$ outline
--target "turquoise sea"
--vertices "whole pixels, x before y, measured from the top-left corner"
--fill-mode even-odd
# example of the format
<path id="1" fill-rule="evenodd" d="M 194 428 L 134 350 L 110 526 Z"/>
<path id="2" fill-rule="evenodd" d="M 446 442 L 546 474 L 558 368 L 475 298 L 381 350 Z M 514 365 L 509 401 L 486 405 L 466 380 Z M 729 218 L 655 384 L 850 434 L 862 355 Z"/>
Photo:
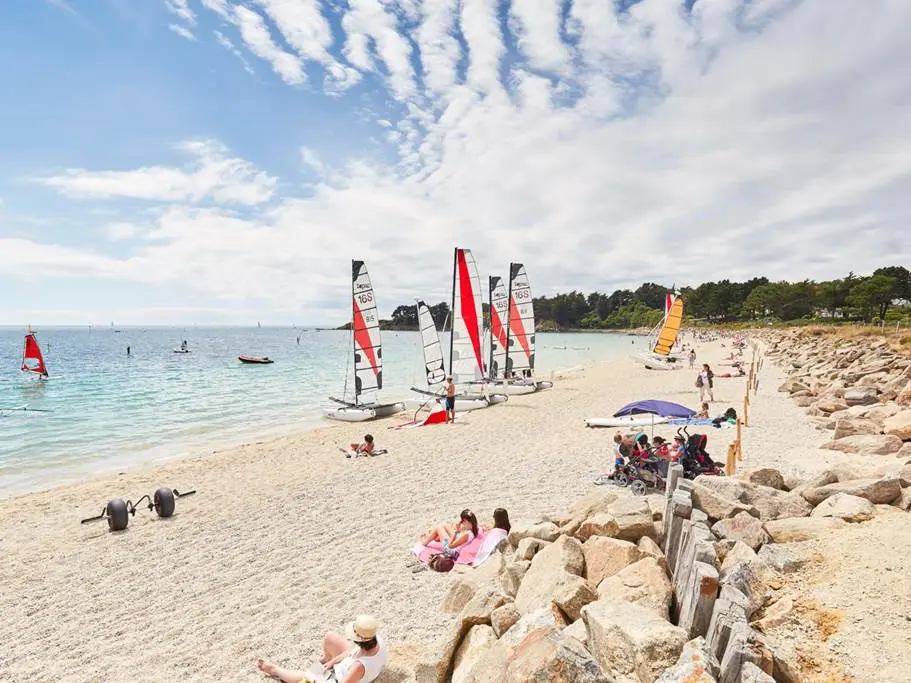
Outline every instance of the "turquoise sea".
<path id="1" fill-rule="evenodd" d="M 88 473 L 110 471 L 272 435 L 297 432 L 322 423 L 328 395 L 342 396 L 347 370 L 350 393 L 351 336 L 347 331 L 277 328 L 84 328 L 44 328 L 36 330 L 50 375 L 47 381 L 20 371 L 24 329 L 0 328 L 0 408 L 29 407 L 53 412 L 0 412 L 0 498 L 85 477 Z M 537 340 L 537 375 L 629 353 L 639 345 L 639 339 L 620 334 L 539 334 Z M 415 332 L 383 332 L 384 384 L 383 398 L 393 400 L 417 397 L 408 387 L 424 385 L 419 335 Z M 236 360 L 239 354 L 271 357 L 273 365 L 245 365 Z M 187 339 L 191 354 L 173 353 L 183 339 Z"/>

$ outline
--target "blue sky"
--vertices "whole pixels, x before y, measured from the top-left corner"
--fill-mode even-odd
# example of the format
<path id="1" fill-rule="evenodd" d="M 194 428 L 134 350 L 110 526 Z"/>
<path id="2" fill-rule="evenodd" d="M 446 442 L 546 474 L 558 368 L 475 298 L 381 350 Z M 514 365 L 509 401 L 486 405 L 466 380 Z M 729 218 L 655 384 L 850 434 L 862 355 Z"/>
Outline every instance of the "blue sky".
<path id="1" fill-rule="evenodd" d="M 900 27 L 911 25 L 911 3 L 895 0 L 646 0 L 609 3 L 602 0 L 347 0 L 92 0 L 29 0 L 0 8 L 0 303 L 0 324 L 175 323 L 331 323 L 345 316 L 350 258 L 368 261 L 384 314 L 415 296 L 445 298 L 453 245 L 473 248 L 483 274 L 504 272 L 510 259 L 526 262 L 535 291 L 611 289 L 648 280 L 693 284 L 722 277 L 827 278 L 909 260 L 908 220 L 911 210 L 910 44 Z"/>

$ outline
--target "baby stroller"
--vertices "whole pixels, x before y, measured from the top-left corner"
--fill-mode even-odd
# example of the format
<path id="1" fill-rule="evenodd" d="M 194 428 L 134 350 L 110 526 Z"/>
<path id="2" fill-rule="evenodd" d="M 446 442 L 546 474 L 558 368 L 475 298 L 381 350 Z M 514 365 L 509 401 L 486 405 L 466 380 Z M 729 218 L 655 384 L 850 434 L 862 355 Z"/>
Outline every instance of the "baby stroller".
<path id="1" fill-rule="evenodd" d="M 632 458 L 625 468 L 624 474 L 631 492 L 635 495 L 646 495 L 650 490 L 656 492 L 664 492 L 666 484 L 666 472 L 667 462 L 655 456 L 644 458 Z"/>
<path id="2" fill-rule="evenodd" d="M 693 479 L 700 475 L 723 476 L 725 473 L 723 467 L 713 461 L 705 449 L 707 442 L 707 436 L 703 434 L 697 434 L 689 435 L 684 426 L 682 433 L 684 437 L 684 453 L 680 461 L 684 471 L 684 478 Z M 682 434 L 680 429 L 677 434 Z"/>

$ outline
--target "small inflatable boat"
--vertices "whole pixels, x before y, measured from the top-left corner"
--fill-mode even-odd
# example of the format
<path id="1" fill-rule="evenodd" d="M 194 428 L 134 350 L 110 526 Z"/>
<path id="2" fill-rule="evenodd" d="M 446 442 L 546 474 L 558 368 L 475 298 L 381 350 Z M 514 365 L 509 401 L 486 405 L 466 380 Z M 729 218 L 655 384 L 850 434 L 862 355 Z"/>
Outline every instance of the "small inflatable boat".
<path id="1" fill-rule="evenodd" d="M 254 357 L 243 355 L 238 356 L 238 360 L 243 363 L 252 364 L 270 364 L 274 362 L 273 360 L 267 357 Z"/>

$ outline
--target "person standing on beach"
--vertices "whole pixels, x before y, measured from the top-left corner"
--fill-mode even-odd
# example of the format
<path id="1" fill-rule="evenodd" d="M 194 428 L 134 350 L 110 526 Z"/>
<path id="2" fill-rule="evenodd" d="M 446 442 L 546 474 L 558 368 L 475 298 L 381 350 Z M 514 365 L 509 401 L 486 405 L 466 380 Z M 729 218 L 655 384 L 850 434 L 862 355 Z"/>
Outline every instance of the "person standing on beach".
<path id="1" fill-rule="evenodd" d="M 689 363 L 689 368 L 692 369 L 694 368 L 696 359 L 696 354 L 695 349 L 691 349 L 688 357 Z"/>
<path id="2" fill-rule="evenodd" d="M 700 401 L 714 402 L 713 389 L 713 380 L 714 374 L 708 364 L 703 364 L 702 370 L 696 380 L 696 387 L 699 388 L 700 397 Z"/>
<path id="3" fill-rule="evenodd" d="M 447 416 L 447 423 L 453 423 L 455 416 L 455 397 L 456 389 L 451 376 L 447 376 L 446 399 L 445 405 Z"/>

